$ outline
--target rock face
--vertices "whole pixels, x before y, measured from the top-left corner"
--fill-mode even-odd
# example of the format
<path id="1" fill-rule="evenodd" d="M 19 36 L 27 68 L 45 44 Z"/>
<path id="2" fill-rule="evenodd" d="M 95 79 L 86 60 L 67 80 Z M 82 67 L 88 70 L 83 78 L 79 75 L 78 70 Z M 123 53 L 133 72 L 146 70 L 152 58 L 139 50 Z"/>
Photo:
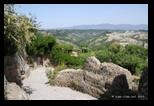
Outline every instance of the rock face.
<path id="1" fill-rule="evenodd" d="M 50 56 L 51 55 L 46 54 L 42 56 L 33 56 L 32 59 L 34 61 L 31 61 L 30 57 L 28 60 L 28 65 L 29 63 L 31 67 L 36 68 L 40 66 L 42 66 L 46 67 L 53 66 L 54 67 L 58 65 L 58 64 L 55 59 Z"/>
<path id="2" fill-rule="evenodd" d="M 51 57 L 49 55 L 45 55 L 42 57 L 43 59 L 42 58 L 43 62 L 43 66 L 45 67 L 49 67 L 51 63 L 50 59 L 51 61 Z"/>
<path id="3" fill-rule="evenodd" d="M 144 70 L 141 76 L 139 84 L 138 89 L 139 96 L 145 96 L 143 98 L 139 98 L 141 99 L 148 100 L 148 69 Z"/>
<path id="4" fill-rule="evenodd" d="M 7 83 L 8 83 L 4 74 L 4 98 L 5 100 L 7 89 Z"/>
<path id="5" fill-rule="evenodd" d="M 19 87 L 16 83 L 9 83 L 8 82 L 5 96 L 5 100 L 29 100 L 29 97 L 23 89 Z"/>
<path id="6" fill-rule="evenodd" d="M 99 60 L 94 57 L 91 57 L 87 58 L 87 59 L 82 69 L 85 70 L 96 73 L 99 72 L 100 67 L 100 63 L 101 64 Z"/>
<path id="7" fill-rule="evenodd" d="M 62 86 L 70 87 L 71 88 L 88 94 L 100 99 L 110 99 L 111 97 L 111 95 L 128 95 L 130 94 L 130 90 L 132 87 L 132 78 L 131 74 L 128 70 L 121 67 L 112 63 L 102 63 L 94 57 L 93 56 L 88 58 L 87 59 L 82 69 L 75 70 L 73 69 L 68 69 L 60 71 L 56 77 L 54 81 L 55 83 L 55 85 Z"/>
<path id="8" fill-rule="evenodd" d="M 7 86 L 7 81 L 5 75 L 4 76 L 4 92 L 6 90 Z"/>
<path id="9" fill-rule="evenodd" d="M 7 100 L 29 100 L 29 97 L 23 89 L 19 87 L 16 83 L 9 83 L 6 78 L 4 74 L 4 99 Z"/>
<path id="10" fill-rule="evenodd" d="M 22 56 L 18 53 L 14 54 L 16 55 L 10 56 L 5 56 L 4 59 L 4 73 L 6 77 L 6 79 L 10 82 L 17 82 L 15 83 L 20 84 L 22 79 L 29 76 L 30 72 L 29 67 L 25 62 Z"/>

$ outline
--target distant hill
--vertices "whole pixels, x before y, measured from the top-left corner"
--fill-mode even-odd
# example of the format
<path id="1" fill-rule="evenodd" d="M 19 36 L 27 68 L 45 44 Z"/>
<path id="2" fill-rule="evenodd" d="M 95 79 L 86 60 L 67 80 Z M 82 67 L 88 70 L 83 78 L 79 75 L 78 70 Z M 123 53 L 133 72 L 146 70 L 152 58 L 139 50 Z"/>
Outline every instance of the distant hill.
<path id="1" fill-rule="evenodd" d="M 69 27 L 63 28 L 64 29 L 99 29 L 114 30 L 148 30 L 148 25 L 144 24 L 137 25 L 123 24 L 114 25 L 112 24 L 99 24 L 95 25 L 81 25 Z"/>
<path id="2" fill-rule="evenodd" d="M 148 31 L 143 30 L 139 30 L 131 31 L 133 30 L 128 31 L 120 30 L 106 30 L 86 29 L 74 29 L 66 30 L 62 29 L 64 30 L 53 30 L 39 31 L 44 34 L 56 37 L 56 38 L 60 40 L 57 42 L 65 42 L 70 43 L 74 45 L 79 46 L 82 44 L 86 44 L 87 45 L 91 48 L 94 49 L 98 49 L 102 47 L 100 46 L 107 44 L 118 43 L 124 46 L 128 44 L 134 44 L 138 45 L 143 46 L 146 48 L 148 47 Z"/>

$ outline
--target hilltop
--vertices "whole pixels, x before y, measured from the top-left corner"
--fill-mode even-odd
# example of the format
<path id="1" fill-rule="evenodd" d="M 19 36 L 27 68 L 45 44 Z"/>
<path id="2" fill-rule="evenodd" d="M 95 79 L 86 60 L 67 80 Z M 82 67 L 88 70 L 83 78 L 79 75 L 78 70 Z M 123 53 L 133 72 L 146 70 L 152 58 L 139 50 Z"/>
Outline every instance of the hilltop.
<path id="1" fill-rule="evenodd" d="M 148 47 L 148 31 L 140 30 L 135 30 L 137 31 L 131 30 L 126 30 L 128 31 L 122 30 L 83 30 L 77 29 L 79 30 L 48 30 L 40 31 L 41 33 L 56 37 L 59 41 L 60 42 L 65 42 L 70 43 L 76 46 L 81 46 L 79 45 L 84 44 L 90 47 L 91 48 L 98 48 L 99 50 L 100 45 L 105 44 L 118 43 L 124 46 L 127 44 L 133 44 L 142 46 L 146 48 Z"/>
<path id="2" fill-rule="evenodd" d="M 115 24 L 117 25 L 113 24 L 109 24 L 107 24 L 109 23 L 103 24 L 89 25 L 79 25 L 70 27 L 62 28 L 63 29 L 100 29 L 105 30 L 103 29 L 108 30 L 148 30 L 148 25 L 144 24 L 137 25 L 125 24 Z"/>

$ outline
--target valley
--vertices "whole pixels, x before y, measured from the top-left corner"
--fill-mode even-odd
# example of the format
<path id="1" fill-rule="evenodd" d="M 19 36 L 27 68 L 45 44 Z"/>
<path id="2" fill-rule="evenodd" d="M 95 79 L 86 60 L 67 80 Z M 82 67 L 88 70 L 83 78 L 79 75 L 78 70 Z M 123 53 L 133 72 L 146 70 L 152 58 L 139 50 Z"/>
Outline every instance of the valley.
<path id="1" fill-rule="evenodd" d="M 148 31 L 144 30 L 135 30 L 137 31 L 129 30 L 131 31 L 125 30 L 93 30 L 83 30 L 77 29 L 79 30 L 53 30 L 39 31 L 43 34 L 46 34 L 57 38 L 59 41 L 60 42 L 67 42 L 72 44 L 76 46 L 80 46 L 82 44 L 87 45 L 89 48 L 94 49 L 99 49 L 101 46 L 102 45 L 116 43 L 120 44 L 124 46 L 128 44 L 133 44 L 145 47 L 146 48 L 148 48 Z"/>
<path id="2" fill-rule="evenodd" d="M 102 4 L 84 5 L 76 4 L 78 5 L 66 5 L 51 4 L 47 5 L 25 4 L 21 4 L 23 9 L 18 9 L 18 5 L 14 4 L 4 4 L 4 100 L 148 100 L 148 24 L 148 4 L 141 5 L 137 4 L 130 5 L 126 4 L 120 5 L 106 5 Z"/>

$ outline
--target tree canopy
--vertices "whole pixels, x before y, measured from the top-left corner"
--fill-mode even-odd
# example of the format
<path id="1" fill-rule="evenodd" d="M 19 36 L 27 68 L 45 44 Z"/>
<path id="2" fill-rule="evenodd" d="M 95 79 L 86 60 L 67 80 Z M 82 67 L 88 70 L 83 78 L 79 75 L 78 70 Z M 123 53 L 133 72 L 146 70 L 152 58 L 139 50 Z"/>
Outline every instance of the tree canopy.
<path id="1" fill-rule="evenodd" d="M 31 42 L 31 40 L 35 39 L 34 29 L 36 32 L 35 28 L 36 30 L 36 21 L 33 20 L 33 18 L 29 18 L 24 15 L 20 15 L 16 12 L 14 8 L 14 4 L 4 4 L 4 55 L 12 55 L 18 51 L 23 50 L 23 48 L 24 48 L 26 44 L 30 44 Z"/>

